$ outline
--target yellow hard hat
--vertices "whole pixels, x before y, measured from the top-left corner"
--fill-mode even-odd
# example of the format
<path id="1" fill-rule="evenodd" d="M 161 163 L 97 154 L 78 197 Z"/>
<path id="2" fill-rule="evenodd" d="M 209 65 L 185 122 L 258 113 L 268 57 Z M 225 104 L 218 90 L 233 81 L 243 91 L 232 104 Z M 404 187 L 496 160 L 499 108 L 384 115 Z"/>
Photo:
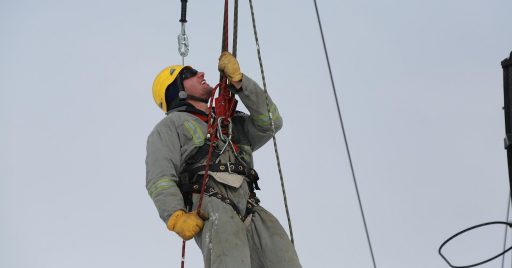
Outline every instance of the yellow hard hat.
<path id="1" fill-rule="evenodd" d="M 167 112 L 166 94 L 166 90 L 170 84 L 172 84 L 176 79 L 181 70 L 186 67 L 190 67 L 191 66 L 175 65 L 171 65 L 160 72 L 156 77 L 153 84 L 152 91 L 153 96 L 154 100 L 158 107 L 159 107 L 165 112 Z"/>

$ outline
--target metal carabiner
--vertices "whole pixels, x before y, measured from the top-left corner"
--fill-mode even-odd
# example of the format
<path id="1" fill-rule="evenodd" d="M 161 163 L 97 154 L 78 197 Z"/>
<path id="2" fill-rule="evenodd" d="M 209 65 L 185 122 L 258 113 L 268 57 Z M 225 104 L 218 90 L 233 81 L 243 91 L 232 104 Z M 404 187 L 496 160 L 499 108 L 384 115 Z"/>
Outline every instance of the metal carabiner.
<path id="1" fill-rule="evenodd" d="M 228 133 L 227 137 L 222 133 L 222 129 L 221 125 L 224 118 L 222 117 L 221 116 L 218 120 L 218 136 L 221 141 L 224 142 L 224 145 L 221 151 L 220 150 L 220 154 L 224 153 L 229 144 L 234 150 L 234 146 L 232 142 L 232 123 L 231 119 L 228 119 Z"/>
<path id="2" fill-rule="evenodd" d="M 186 57 L 188 55 L 189 51 L 189 41 L 188 37 L 186 33 L 185 26 L 185 22 L 182 22 L 181 27 L 181 33 L 177 36 L 178 42 L 178 50 L 181 56 L 182 56 L 183 63 L 184 65 L 184 57 Z"/>
<path id="3" fill-rule="evenodd" d="M 225 140 L 226 142 L 226 139 L 223 133 L 222 132 L 222 128 L 221 128 L 224 117 L 218 117 L 217 120 L 217 135 L 220 140 L 224 142 Z"/>

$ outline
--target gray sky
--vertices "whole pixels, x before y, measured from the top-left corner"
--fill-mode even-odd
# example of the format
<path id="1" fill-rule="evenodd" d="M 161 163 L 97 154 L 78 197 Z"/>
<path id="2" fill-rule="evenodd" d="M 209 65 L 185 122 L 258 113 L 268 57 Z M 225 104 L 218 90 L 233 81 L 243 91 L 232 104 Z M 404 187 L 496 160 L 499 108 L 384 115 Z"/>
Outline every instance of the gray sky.
<path id="1" fill-rule="evenodd" d="M 166 230 L 145 190 L 145 138 L 163 115 L 153 102 L 150 91 L 154 76 L 165 66 L 182 61 L 177 52 L 179 1 L 56 1 L 0 1 L 0 187 L 0 267 L 18 268 L 105 267 L 179 267 L 181 239 Z M 465 227 L 487 221 L 504 219 L 509 189 L 503 140 L 504 134 L 501 61 L 512 51 L 512 28 L 509 21 L 512 2 L 503 0 L 401 1 L 329 1 L 318 1 L 349 140 L 378 268 L 447 267 L 437 254 L 438 245 L 448 236 Z M 304 267 L 372 267 L 340 129 L 312 1 L 254 1 L 269 92 L 286 120 L 278 139 L 298 252 Z M 191 46 L 186 63 L 206 72 L 211 85 L 218 79 L 216 65 L 220 47 L 223 1 L 190 1 L 187 28 Z M 456 264 L 475 263 L 499 251 L 503 242 L 503 228 L 489 228 L 466 236 L 446 250 Z M 271 142 L 255 154 L 256 167 L 261 176 L 261 203 L 286 225 L 278 174 Z M 261 82 L 247 0 L 240 2 L 239 59 L 243 72 Z M 188 243 L 187 267 L 201 267 L 202 261 L 195 243 Z M 501 267 L 499 260 L 481 267 Z"/>

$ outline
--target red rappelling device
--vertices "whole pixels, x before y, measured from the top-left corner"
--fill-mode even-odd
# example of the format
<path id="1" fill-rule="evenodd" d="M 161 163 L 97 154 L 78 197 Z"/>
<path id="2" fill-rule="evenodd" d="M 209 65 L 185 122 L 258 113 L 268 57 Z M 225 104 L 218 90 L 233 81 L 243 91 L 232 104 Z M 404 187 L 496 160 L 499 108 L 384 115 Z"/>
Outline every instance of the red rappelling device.
<path id="1" fill-rule="evenodd" d="M 227 79 L 222 73 L 220 76 L 220 89 L 219 96 L 215 100 L 215 113 L 218 118 L 230 119 L 231 118 L 236 107 L 237 101 L 235 98 L 234 94 L 230 92 L 227 86 Z M 229 42 L 228 33 L 228 0 L 225 0 L 224 15 L 223 31 L 222 44 L 222 52 L 228 51 L 228 40 Z"/>

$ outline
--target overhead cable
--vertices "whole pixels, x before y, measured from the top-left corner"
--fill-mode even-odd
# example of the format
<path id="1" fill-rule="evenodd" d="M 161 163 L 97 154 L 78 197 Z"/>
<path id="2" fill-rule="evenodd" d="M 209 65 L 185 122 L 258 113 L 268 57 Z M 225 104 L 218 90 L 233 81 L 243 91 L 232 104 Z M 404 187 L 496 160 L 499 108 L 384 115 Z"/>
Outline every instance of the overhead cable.
<path id="1" fill-rule="evenodd" d="M 275 135 L 276 131 L 274 123 L 273 116 L 270 109 L 270 105 L 266 83 L 261 54 L 258 36 L 257 33 L 253 4 L 252 0 L 249 0 L 250 7 L 254 34 L 258 57 L 262 79 L 263 87 L 265 94 L 265 98 L 267 106 L 267 112 L 271 123 L 272 131 L 272 135 L 275 154 L 279 174 L 286 213 L 287 217 L 290 236 L 290 239 L 293 245 L 294 244 L 294 240 L 290 214 L 288 206 L 287 198 L 284 181 L 281 165 L 277 143 L 276 137 Z"/>
<path id="2" fill-rule="evenodd" d="M 448 259 L 442 252 L 442 250 L 448 242 L 461 235 L 472 230 L 492 225 L 504 225 L 509 228 L 512 228 L 512 224 L 508 222 L 498 221 L 492 221 L 494 222 L 489 222 L 476 225 L 465 229 L 453 235 L 442 243 L 438 250 L 439 255 L 443 258 L 448 265 L 453 268 L 469 268 L 479 266 L 483 264 L 487 263 L 505 254 L 509 251 L 512 250 L 512 246 L 498 254 L 485 260 L 481 261 L 477 263 L 466 265 L 455 265 L 451 263 Z"/>
<path id="3" fill-rule="evenodd" d="M 354 184 L 359 204 L 359 206 L 364 226 L 371 256 L 374 268 L 377 268 L 376 263 L 371 242 L 370 236 L 367 225 L 360 195 L 351 155 L 347 139 L 347 137 L 342 117 L 340 106 L 338 99 L 329 58 L 323 31 L 319 12 L 316 0 L 314 0 L 314 3 L 317 17 L 324 50 L 331 82 L 335 100 L 340 123 L 343 134 L 344 141 L 347 154 Z"/>

